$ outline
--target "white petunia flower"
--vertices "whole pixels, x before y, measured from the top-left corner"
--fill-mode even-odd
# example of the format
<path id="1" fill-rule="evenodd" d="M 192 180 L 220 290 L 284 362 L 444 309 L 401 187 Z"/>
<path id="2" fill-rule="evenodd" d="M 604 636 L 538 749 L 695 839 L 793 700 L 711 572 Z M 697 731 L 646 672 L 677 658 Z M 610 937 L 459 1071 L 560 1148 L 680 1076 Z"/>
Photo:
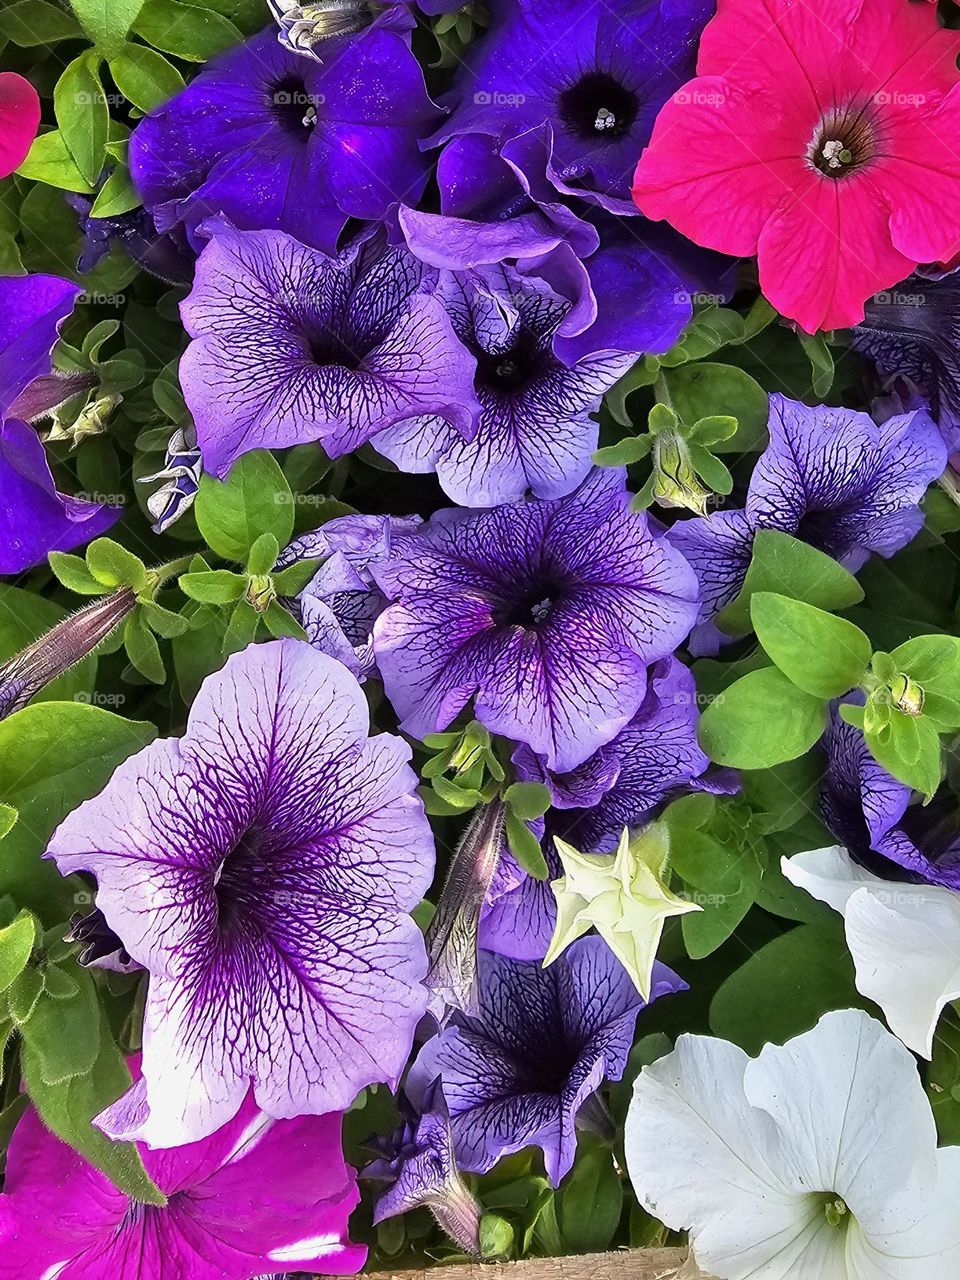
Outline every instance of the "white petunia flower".
<path id="1" fill-rule="evenodd" d="M 672 1229 L 688 1229 L 698 1265 L 721 1280 L 945 1280 L 960 1274 L 960 1147 L 937 1150 L 935 1125 L 911 1054 L 882 1025 L 859 1010 L 828 1013 L 815 1028 L 780 1047 L 769 1044 L 755 1060 L 727 1041 L 684 1035 L 673 1053 L 644 1069 L 637 1080 L 626 1126 L 626 1157 L 631 1178 L 642 1206 Z"/>
<path id="2" fill-rule="evenodd" d="M 808 851 L 782 860 L 783 873 L 790 881 L 844 916 L 846 943 L 855 964 L 857 989 L 881 1007 L 892 1031 L 913 1051 L 930 1059 L 937 1022 L 946 1004 L 960 997 L 960 894 L 946 887 L 883 880 L 858 865 L 841 846 Z"/>

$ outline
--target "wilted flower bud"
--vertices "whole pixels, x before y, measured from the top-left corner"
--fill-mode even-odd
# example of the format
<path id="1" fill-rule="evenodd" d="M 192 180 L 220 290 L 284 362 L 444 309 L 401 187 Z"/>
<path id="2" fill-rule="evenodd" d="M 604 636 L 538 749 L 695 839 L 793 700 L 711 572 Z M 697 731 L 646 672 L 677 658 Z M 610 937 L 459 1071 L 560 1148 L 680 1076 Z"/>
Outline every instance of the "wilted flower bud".
<path id="1" fill-rule="evenodd" d="M 655 437 L 653 451 L 654 482 L 652 494 L 655 502 L 662 507 L 688 509 L 702 516 L 706 515 L 708 499 L 712 496 L 712 492 L 702 484 L 693 468 L 685 442 L 677 431 L 662 431 Z"/>
<path id="2" fill-rule="evenodd" d="M 72 422 L 64 424 L 57 409 L 52 414 L 52 425 L 47 438 L 49 442 L 70 441 L 71 448 L 75 448 L 86 439 L 105 432 L 108 420 L 113 411 L 122 402 L 122 396 L 115 394 L 101 397 L 92 401 L 86 405 Z"/>
<path id="3" fill-rule="evenodd" d="M 365 0 L 316 0 L 312 3 L 301 3 L 296 0 L 268 0 L 269 8 L 280 28 L 280 43 L 293 52 L 317 57 L 314 47 L 333 37 L 359 33 L 372 24 L 380 7 Z"/>

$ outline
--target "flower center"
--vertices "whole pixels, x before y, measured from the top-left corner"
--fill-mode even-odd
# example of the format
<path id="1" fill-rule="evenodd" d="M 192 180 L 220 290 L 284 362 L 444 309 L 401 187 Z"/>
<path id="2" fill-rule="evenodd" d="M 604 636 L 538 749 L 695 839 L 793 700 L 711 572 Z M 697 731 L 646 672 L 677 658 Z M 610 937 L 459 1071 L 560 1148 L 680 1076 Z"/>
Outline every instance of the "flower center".
<path id="1" fill-rule="evenodd" d="M 830 112 L 821 122 L 808 151 L 808 159 L 824 176 L 836 179 L 844 177 L 860 168 L 876 154 L 876 131 L 874 122 L 866 107 L 851 106 Z"/>
<path id="2" fill-rule="evenodd" d="M 639 103 L 636 95 L 607 72 L 592 72 L 583 76 L 572 86 L 562 92 L 559 99 L 559 115 L 570 131 L 585 139 L 618 139 L 626 135 L 637 118 Z"/>
<path id="3" fill-rule="evenodd" d="M 495 610 L 495 622 L 502 626 L 519 626 L 533 631 L 548 621 L 562 595 L 562 588 L 559 584 L 542 581 L 529 583 L 526 588 L 520 587 L 512 599 L 503 601 L 499 609 Z"/>
<path id="4" fill-rule="evenodd" d="M 305 141 L 309 139 L 318 121 L 317 105 L 318 101 L 317 96 L 309 92 L 305 82 L 299 77 L 292 75 L 275 82 L 269 91 L 269 107 L 272 115 L 286 132 Z"/>
<path id="5" fill-rule="evenodd" d="M 823 1210 L 828 1224 L 832 1227 L 838 1229 L 846 1228 L 850 1221 L 849 1209 L 843 1199 L 834 1195 L 826 1194 Z"/>
<path id="6" fill-rule="evenodd" d="M 536 374 L 542 362 L 535 336 L 528 330 L 521 328 L 514 336 L 510 347 L 504 351 L 492 353 L 485 350 L 477 344 L 473 352 L 477 359 L 476 383 L 479 387 L 501 394 L 514 392 L 526 385 Z"/>
<path id="7" fill-rule="evenodd" d="M 360 368 L 365 353 L 355 350 L 342 339 L 333 329 L 325 324 L 308 330 L 305 335 L 311 360 L 318 366 L 338 366 L 354 371 Z"/>

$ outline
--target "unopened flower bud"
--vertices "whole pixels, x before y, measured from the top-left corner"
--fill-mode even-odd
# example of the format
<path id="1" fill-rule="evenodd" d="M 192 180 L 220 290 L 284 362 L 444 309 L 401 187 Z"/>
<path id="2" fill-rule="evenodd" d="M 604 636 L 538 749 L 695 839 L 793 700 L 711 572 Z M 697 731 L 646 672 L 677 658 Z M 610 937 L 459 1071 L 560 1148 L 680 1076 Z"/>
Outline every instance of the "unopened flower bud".
<path id="1" fill-rule="evenodd" d="M 925 700 L 924 688 L 901 672 L 891 684 L 891 693 L 894 704 L 898 710 L 912 717 L 918 717 L 922 714 Z"/>
<path id="2" fill-rule="evenodd" d="M 681 436 L 676 431 L 663 431 L 655 438 L 653 453 L 654 478 L 653 499 L 660 507 L 688 509 L 702 516 L 706 514 L 708 500 L 712 495 L 711 491 L 703 485 L 692 466 L 685 443 Z"/>

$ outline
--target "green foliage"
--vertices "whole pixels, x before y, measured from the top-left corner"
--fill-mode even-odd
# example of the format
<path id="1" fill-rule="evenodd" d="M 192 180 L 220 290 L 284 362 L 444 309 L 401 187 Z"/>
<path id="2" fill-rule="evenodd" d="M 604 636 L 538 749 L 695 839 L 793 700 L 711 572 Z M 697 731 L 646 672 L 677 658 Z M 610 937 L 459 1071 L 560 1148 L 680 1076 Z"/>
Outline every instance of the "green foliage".
<path id="1" fill-rule="evenodd" d="M 704 750 L 717 763 L 745 769 L 767 768 L 793 759 L 807 751 L 820 737 L 826 724 L 826 709 L 823 700 L 798 688 L 778 668 L 766 667 L 741 677 L 707 707 L 700 721 L 700 740 Z"/>
<path id="2" fill-rule="evenodd" d="M 818 698 L 829 699 L 845 694 L 863 682 L 871 653 L 868 637 L 853 624 L 814 606 L 769 591 L 753 594 L 751 602 L 751 618 L 759 641 L 781 672 L 800 689 Z"/>
<path id="3" fill-rule="evenodd" d="M 195 507 L 197 524 L 209 547 L 225 559 L 243 564 L 260 534 L 271 533 L 280 546 L 288 542 L 293 529 L 293 501 L 290 488 L 276 460 L 265 449 L 244 454 L 233 466 L 226 480 L 220 481 L 207 474 L 203 475 Z"/>

